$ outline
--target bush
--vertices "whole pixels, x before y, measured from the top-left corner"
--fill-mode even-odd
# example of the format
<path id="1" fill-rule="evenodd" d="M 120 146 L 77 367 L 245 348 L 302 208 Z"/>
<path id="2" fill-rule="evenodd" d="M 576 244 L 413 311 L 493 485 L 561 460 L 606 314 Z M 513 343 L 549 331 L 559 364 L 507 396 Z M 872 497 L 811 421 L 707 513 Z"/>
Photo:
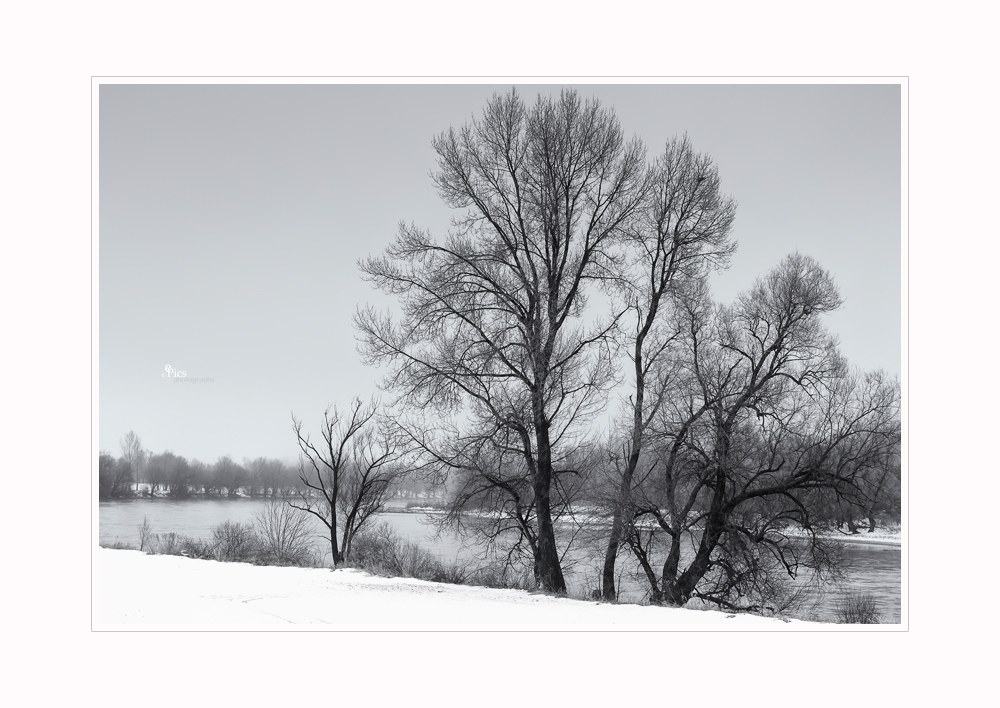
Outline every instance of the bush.
<path id="1" fill-rule="evenodd" d="M 176 555 L 199 559 L 212 559 L 225 562 L 250 562 L 260 565 L 283 565 L 314 566 L 318 564 L 311 539 L 311 530 L 306 519 L 297 515 L 294 510 L 283 503 L 274 501 L 255 516 L 252 524 L 227 521 L 213 528 L 211 541 L 196 539 L 175 533 L 159 534 L 153 533 L 147 518 L 138 526 L 141 550 L 149 554 Z M 114 548 L 135 548 L 117 543 Z"/>
<path id="2" fill-rule="evenodd" d="M 360 567 L 374 574 L 392 577 L 408 577 L 439 582 L 462 582 L 456 578 L 464 578 L 464 572 L 456 565 L 445 567 L 437 556 L 423 549 L 417 544 L 406 540 L 387 523 L 383 523 L 370 531 L 364 532 L 356 537 L 352 545 L 351 560 Z"/>
<path id="3" fill-rule="evenodd" d="M 228 562 L 252 562 L 260 552 L 261 544 L 252 525 L 235 522 L 227 521 L 213 528 L 213 539 L 215 543 L 215 556 L 217 560 Z"/>
<path id="4" fill-rule="evenodd" d="M 865 595 L 851 594 L 839 602 L 837 609 L 839 623 L 854 624 L 879 624 L 881 620 L 881 611 L 874 596 L 866 594 Z"/>
<path id="5" fill-rule="evenodd" d="M 435 582 L 451 584 L 470 584 L 470 571 L 465 567 L 456 562 L 449 564 L 438 564 L 440 565 Z"/>
<path id="6" fill-rule="evenodd" d="M 138 529 L 140 540 L 139 550 L 141 551 L 148 552 L 155 536 L 148 521 L 148 517 L 144 516 L 142 524 L 138 525 Z"/>
<path id="7" fill-rule="evenodd" d="M 252 527 L 258 543 L 255 562 L 266 565 L 284 565 L 313 566 L 317 564 L 309 521 L 305 515 L 284 502 L 271 499 L 261 510 L 254 514 Z"/>
<path id="8" fill-rule="evenodd" d="M 200 559 L 213 559 L 224 562 L 249 562 L 259 565 L 281 565 L 314 566 L 319 564 L 314 548 L 308 519 L 283 502 L 273 500 L 254 516 L 251 524 L 228 521 L 213 527 L 211 542 L 174 533 L 154 534 L 146 517 L 139 527 L 141 550 L 151 554 L 178 555 Z M 377 575 L 389 577 L 406 577 L 442 583 L 472 585 L 493 588 L 532 590 L 536 586 L 530 570 L 514 568 L 508 563 L 498 561 L 476 568 L 457 562 L 447 564 L 434 554 L 405 539 L 389 524 L 383 523 L 372 530 L 363 532 L 354 539 L 350 558 L 352 565 Z M 135 548 L 117 542 L 112 548 Z"/>
<path id="9" fill-rule="evenodd" d="M 175 533 L 159 534 L 153 533 L 145 517 L 143 524 L 139 525 L 140 539 L 140 550 L 148 554 L 177 555 L 202 559 L 214 558 L 216 544 Z M 135 550 L 135 546 L 128 546 L 121 544 L 115 544 L 112 548 L 126 548 Z"/>
<path id="10" fill-rule="evenodd" d="M 205 541 L 201 539 L 196 539 L 182 536 L 180 546 L 180 555 L 191 558 L 202 559 L 214 559 L 216 556 L 216 545 Z"/>
<path id="11" fill-rule="evenodd" d="M 154 553 L 169 555 L 181 555 L 181 546 L 185 537 L 172 532 L 161 535 L 156 533 L 153 537 L 153 545 L 156 549 Z"/>
<path id="12" fill-rule="evenodd" d="M 484 587 L 500 589 L 510 589 L 533 590 L 537 589 L 537 584 L 530 569 L 522 568 L 516 568 L 505 562 L 495 561 L 470 572 L 466 584 Z"/>
<path id="13" fill-rule="evenodd" d="M 407 577 L 442 583 L 468 585 L 504 589 L 534 589 L 536 585 L 530 570 L 513 568 L 510 564 L 498 561 L 473 569 L 459 562 L 446 564 L 435 555 L 411 541 L 406 540 L 389 524 L 383 523 L 369 531 L 364 532 L 356 538 L 352 547 L 351 563 L 373 574 L 389 577 Z"/>

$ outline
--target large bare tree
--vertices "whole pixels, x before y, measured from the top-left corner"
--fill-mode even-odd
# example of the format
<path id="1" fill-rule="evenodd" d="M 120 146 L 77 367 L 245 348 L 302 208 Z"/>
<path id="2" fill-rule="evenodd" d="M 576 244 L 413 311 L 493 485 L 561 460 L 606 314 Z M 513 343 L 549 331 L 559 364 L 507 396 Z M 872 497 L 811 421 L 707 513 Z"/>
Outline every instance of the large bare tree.
<path id="1" fill-rule="evenodd" d="M 610 601 L 616 597 L 615 565 L 622 544 L 623 514 L 627 513 L 636 472 L 649 436 L 648 430 L 668 393 L 664 380 L 675 375 L 679 362 L 672 344 L 680 335 L 670 312 L 675 291 L 697 287 L 711 270 L 726 267 L 736 245 L 729 238 L 736 211 L 735 201 L 721 195 L 718 171 L 709 156 L 695 152 L 687 136 L 671 140 L 653 166 L 649 196 L 628 234 L 626 243 L 629 260 L 621 274 L 618 293 L 628 314 L 622 321 L 623 349 L 631 361 L 632 394 L 625 412 L 626 420 L 620 446 L 617 436 L 612 435 L 613 446 L 608 468 L 612 470 L 611 527 L 608 535 L 602 577 L 602 596 Z"/>
<path id="2" fill-rule="evenodd" d="M 383 256 L 362 261 L 362 272 L 377 288 L 397 298 L 403 313 L 398 321 L 367 307 L 355 316 L 363 354 L 369 363 L 391 367 L 386 384 L 410 410 L 422 413 L 407 430 L 432 464 L 484 475 L 500 457 L 515 455 L 530 487 L 531 527 L 540 585 L 557 594 L 566 590 L 553 524 L 552 487 L 559 474 L 559 463 L 587 420 L 601 408 L 614 375 L 607 342 L 617 318 L 598 321 L 585 308 L 595 286 L 613 281 L 621 262 L 620 244 L 650 190 L 644 148 L 638 140 L 627 141 L 613 112 L 593 100 L 583 101 L 575 91 L 563 91 L 558 98 L 542 97 L 529 109 L 514 91 L 491 99 L 480 118 L 442 133 L 432 142 L 439 159 L 434 181 L 445 204 L 459 212 L 447 237 L 439 241 L 414 226 L 402 225 L 398 237 Z"/>
<path id="3" fill-rule="evenodd" d="M 695 597 L 733 609 L 764 609 L 779 597 L 781 577 L 795 576 L 804 569 L 821 572 L 832 567 L 833 557 L 814 532 L 817 491 L 852 497 L 864 486 L 870 470 L 893 465 L 900 449 L 899 384 L 880 373 L 862 374 L 850 370 L 822 325 L 821 316 L 839 307 L 842 301 L 831 277 L 814 260 L 794 253 L 728 308 L 709 302 L 703 287 L 678 302 L 680 369 L 662 383 L 668 390 L 651 426 L 656 444 L 645 451 L 641 478 L 631 491 L 623 536 L 649 583 L 652 600 L 680 606 Z M 804 543 L 789 537 L 788 530 L 803 530 L 809 535 Z"/>

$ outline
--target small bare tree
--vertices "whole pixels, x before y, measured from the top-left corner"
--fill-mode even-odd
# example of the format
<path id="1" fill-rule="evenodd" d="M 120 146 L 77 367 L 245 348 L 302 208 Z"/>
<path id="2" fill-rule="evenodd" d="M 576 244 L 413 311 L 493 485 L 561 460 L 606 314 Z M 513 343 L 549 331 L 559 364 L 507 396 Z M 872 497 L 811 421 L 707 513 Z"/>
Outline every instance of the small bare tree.
<path id="1" fill-rule="evenodd" d="M 303 433 L 302 422 L 293 416 L 293 425 L 301 452 L 299 478 L 306 490 L 300 493 L 298 504 L 289 502 L 291 506 L 313 515 L 327 527 L 334 566 L 339 565 L 349 556 L 354 538 L 376 514 L 383 510 L 401 473 L 398 463 L 401 449 L 397 436 L 387 426 L 376 419 L 378 405 L 374 400 L 366 404 L 356 398 L 345 416 L 332 406 L 325 411 L 321 431 L 322 443 L 314 444 L 308 435 Z"/>

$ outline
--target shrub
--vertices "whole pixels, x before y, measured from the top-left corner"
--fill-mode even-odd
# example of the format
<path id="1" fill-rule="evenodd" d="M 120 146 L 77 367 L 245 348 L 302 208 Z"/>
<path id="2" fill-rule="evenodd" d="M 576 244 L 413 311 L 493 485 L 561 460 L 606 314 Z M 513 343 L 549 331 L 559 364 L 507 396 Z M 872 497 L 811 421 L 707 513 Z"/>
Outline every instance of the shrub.
<path id="1" fill-rule="evenodd" d="M 180 546 L 180 554 L 189 558 L 204 559 L 214 559 L 216 556 L 216 545 L 205 541 L 201 539 L 196 539 L 182 536 Z"/>
<path id="2" fill-rule="evenodd" d="M 312 534 L 308 518 L 297 510 L 283 502 L 272 499 L 259 511 L 254 514 L 252 524 L 253 531 L 258 539 L 259 547 L 256 554 L 255 562 L 268 565 L 289 565 L 308 566 L 317 565 L 313 547 Z"/>
<path id="3" fill-rule="evenodd" d="M 469 584 L 470 572 L 467 568 L 456 562 L 449 564 L 441 564 L 437 573 L 437 577 L 434 578 L 435 582 L 439 582 L 451 584 Z"/>
<path id="4" fill-rule="evenodd" d="M 422 548 L 417 544 L 406 540 L 387 523 L 382 523 L 371 531 L 365 532 L 356 537 L 352 546 L 352 561 L 362 568 L 375 574 L 393 577 L 409 577 L 440 582 L 450 582 L 448 578 L 461 577 L 461 572 L 457 567 L 446 568 L 436 556 Z"/>
<path id="5" fill-rule="evenodd" d="M 150 554 L 179 555 L 199 559 L 213 559 L 221 561 L 250 562 L 261 565 L 287 565 L 310 566 L 317 565 L 308 522 L 285 504 L 275 501 L 256 514 L 252 524 L 227 521 L 213 528 L 211 541 L 196 539 L 176 533 L 154 534 L 146 517 L 139 527 L 140 549 Z M 135 547 L 117 543 L 112 547 L 133 549 Z"/>
<path id="6" fill-rule="evenodd" d="M 499 589 L 510 589 L 533 590 L 538 588 L 531 569 L 514 567 L 509 563 L 501 561 L 495 561 L 484 566 L 477 568 L 469 573 L 466 583 L 470 585 Z"/>
<path id="7" fill-rule="evenodd" d="M 202 559 L 213 558 L 215 553 L 215 545 L 202 540 L 171 532 L 166 534 L 154 534 L 147 530 L 145 536 L 141 536 L 144 551 L 149 554 L 176 555 Z M 140 526 L 140 530 L 144 527 Z"/>
<path id="8" fill-rule="evenodd" d="M 215 545 L 215 556 L 217 560 L 231 562 L 246 562 L 253 561 L 260 551 L 261 545 L 252 525 L 227 521 L 213 528 L 213 538 Z"/>
<path id="9" fill-rule="evenodd" d="M 153 552 L 168 555 L 180 555 L 181 547 L 184 537 L 178 534 L 172 532 L 163 535 L 157 534 L 154 535 L 156 550 Z"/>
<path id="10" fill-rule="evenodd" d="M 847 596 L 838 603 L 837 610 L 839 623 L 854 624 L 879 624 L 881 620 L 881 611 L 874 596 L 868 594 L 862 595 L 852 594 Z"/>
<path id="11" fill-rule="evenodd" d="M 149 552 L 151 544 L 155 536 L 148 521 L 148 517 L 144 516 L 142 524 L 138 525 L 138 529 L 140 541 L 139 551 Z"/>
<path id="12" fill-rule="evenodd" d="M 537 586 L 530 569 L 518 568 L 499 560 L 473 569 L 460 562 L 444 563 L 436 555 L 405 539 L 389 524 L 383 523 L 373 529 L 361 534 L 355 539 L 350 560 L 354 565 L 373 574 L 391 577 L 410 577 L 439 583 L 458 584 L 504 589 L 533 589 Z"/>
<path id="13" fill-rule="evenodd" d="M 389 524 L 383 523 L 374 529 L 358 536 L 353 547 L 351 559 L 358 567 L 375 574 L 391 577 L 410 577 L 435 582 L 485 587 L 489 588 L 533 590 L 538 586 L 529 568 L 517 567 L 509 562 L 498 560 L 473 568 L 462 562 L 443 563 L 436 555 L 405 539 Z"/>

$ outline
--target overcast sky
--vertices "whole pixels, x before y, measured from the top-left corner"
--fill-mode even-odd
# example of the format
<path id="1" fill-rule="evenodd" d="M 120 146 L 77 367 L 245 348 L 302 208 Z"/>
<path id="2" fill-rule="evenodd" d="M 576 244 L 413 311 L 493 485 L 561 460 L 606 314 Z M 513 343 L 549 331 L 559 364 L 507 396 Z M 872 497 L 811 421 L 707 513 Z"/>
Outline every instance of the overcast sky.
<path id="1" fill-rule="evenodd" d="M 99 97 L 99 245 L 100 449 L 119 455 L 119 438 L 134 429 L 147 448 L 212 462 L 220 456 L 293 458 L 297 451 L 290 417 L 293 411 L 312 430 L 327 405 L 374 393 L 379 374 L 360 365 L 351 320 L 357 305 L 377 300 L 358 274 L 357 259 L 380 252 L 394 237 L 401 219 L 444 235 L 450 215 L 437 198 L 428 173 L 436 166 L 430 139 L 478 114 L 493 93 L 509 90 L 507 85 L 237 85 L 102 85 Z M 739 202 L 734 235 L 740 246 L 729 271 L 711 281 L 716 299 L 729 301 L 793 250 L 813 256 L 836 277 L 846 304 L 827 321 L 848 359 L 859 367 L 900 374 L 901 112 L 899 85 L 584 85 L 576 88 L 614 108 L 626 133 L 642 137 L 653 157 L 671 136 L 687 132 L 696 150 L 709 153 L 719 167 L 723 190 Z M 177 384 L 164 375 L 166 366 L 212 382 Z M 557 93 L 559 86 L 517 86 L 529 105 L 538 92 Z"/>

